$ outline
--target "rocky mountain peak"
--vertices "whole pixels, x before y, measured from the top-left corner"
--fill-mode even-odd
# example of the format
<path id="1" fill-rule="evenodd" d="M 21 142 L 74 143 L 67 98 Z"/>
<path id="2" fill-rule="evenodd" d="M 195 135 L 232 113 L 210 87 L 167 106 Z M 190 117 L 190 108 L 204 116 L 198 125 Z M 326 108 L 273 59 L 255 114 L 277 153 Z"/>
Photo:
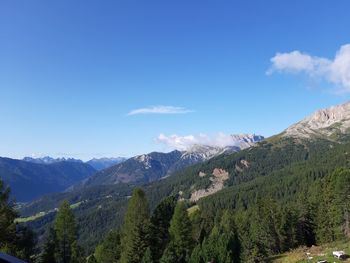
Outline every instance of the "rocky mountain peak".
<path id="1" fill-rule="evenodd" d="M 331 107 L 326 109 L 322 109 L 317 111 L 308 117 L 297 123 L 291 126 L 284 131 L 284 136 L 295 137 L 309 138 L 315 136 L 330 136 L 336 132 L 339 132 L 343 134 L 347 132 L 350 127 L 350 102 L 348 102 L 343 104 Z"/>

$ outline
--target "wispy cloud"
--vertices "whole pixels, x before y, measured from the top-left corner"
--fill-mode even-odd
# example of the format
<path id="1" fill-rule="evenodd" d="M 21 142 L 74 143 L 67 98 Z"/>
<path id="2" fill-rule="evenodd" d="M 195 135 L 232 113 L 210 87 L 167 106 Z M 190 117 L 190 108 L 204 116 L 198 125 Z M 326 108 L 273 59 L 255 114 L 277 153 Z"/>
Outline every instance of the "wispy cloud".
<path id="1" fill-rule="evenodd" d="M 127 114 L 128 116 L 142 114 L 183 114 L 193 112 L 193 111 L 183 107 L 169 106 L 165 106 L 159 105 L 161 106 L 153 106 L 142 108 L 132 110 Z"/>
<path id="2" fill-rule="evenodd" d="M 340 47 L 340 48 L 336 53 L 334 58 L 330 59 L 322 57 L 313 56 L 296 50 L 288 53 L 278 53 L 270 59 L 272 64 L 270 68 L 267 72 L 267 74 L 271 74 L 275 72 L 284 73 L 303 73 L 312 78 L 314 78 L 329 82 L 337 87 L 338 91 L 343 92 L 350 92 L 350 44 L 347 44 Z"/>
<path id="3" fill-rule="evenodd" d="M 175 149 L 183 151 L 188 149 L 192 146 L 196 144 L 200 144 L 214 146 L 222 147 L 229 146 L 233 146 L 237 144 L 237 140 L 236 142 L 231 135 L 225 134 L 221 132 L 215 135 L 216 136 L 211 137 L 205 134 L 201 133 L 197 135 L 190 135 L 182 136 L 174 134 L 169 136 L 161 134 L 156 138 L 156 142 L 166 145 L 168 148 Z"/>

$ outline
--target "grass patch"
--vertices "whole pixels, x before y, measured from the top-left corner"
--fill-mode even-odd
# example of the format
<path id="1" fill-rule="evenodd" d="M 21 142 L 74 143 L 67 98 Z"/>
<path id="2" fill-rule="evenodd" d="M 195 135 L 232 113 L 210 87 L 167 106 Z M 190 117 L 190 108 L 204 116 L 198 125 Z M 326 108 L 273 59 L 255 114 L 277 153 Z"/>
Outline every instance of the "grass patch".
<path id="1" fill-rule="evenodd" d="M 199 210 L 199 206 L 197 205 L 195 205 L 187 209 L 189 215 L 193 214 L 195 211 Z"/>
<path id="2" fill-rule="evenodd" d="M 23 223 L 36 220 L 37 219 L 46 215 L 48 213 L 44 212 L 40 212 L 32 216 L 20 218 L 15 219 L 15 222 L 18 223 Z"/>
<path id="3" fill-rule="evenodd" d="M 289 252 L 283 254 L 270 257 L 270 262 L 277 263 L 295 263 L 293 262 L 301 263 L 305 263 L 316 262 L 319 260 L 327 260 L 327 262 L 332 262 L 336 263 L 345 262 L 350 262 L 350 258 L 344 260 L 340 260 L 334 257 L 332 253 L 334 251 L 343 250 L 349 257 L 350 253 L 350 242 L 337 242 L 320 246 L 314 246 L 310 248 L 304 247 L 299 248 Z"/>
<path id="4" fill-rule="evenodd" d="M 55 208 L 54 210 L 46 212 L 40 212 L 32 216 L 27 217 L 23 217 L 17 218 L 15 220 L 16 223 L 24 223 L 36 220 L 52 212 L 55 212 L 56 210 Z M 71 209 L 74 209 L 80 206 L 83 202 L 81 201 L 82 202 L 78 202 L 71 205 L 70 206 Z"/>

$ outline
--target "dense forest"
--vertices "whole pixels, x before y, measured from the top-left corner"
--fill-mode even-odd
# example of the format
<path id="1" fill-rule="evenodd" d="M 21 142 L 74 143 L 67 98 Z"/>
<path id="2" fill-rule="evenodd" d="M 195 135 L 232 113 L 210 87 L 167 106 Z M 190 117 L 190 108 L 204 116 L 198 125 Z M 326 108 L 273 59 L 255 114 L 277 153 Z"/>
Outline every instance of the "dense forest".
<path id="1" fill-rule="evenodd" d="M 48 208 L 60 202 L 60 210 L 28 223 L 15 225 L 13 221 L 17 216 L 8 197 L 8 190 L 2 187 L 2 205 L 9 215 L 7 223 L 1 223 L 0 227 L 4 229 L 14 229 L 10 238 L 0 241 L 0 249 L 34 262 L 225 262 L 268 262 L 271 256 L 302 246 L 318 245 L 340 240 L 347 240 L 350 236 L 349 216 L 350 170 L 349 160 L 350 144 L 346 138 L 340 143 L 324 140 L 308 142 L 272 138 L 257 146 L 229 156 L 218 157 L 203 164 L 193 166 L 169 178 L 139 188 L 134 185 L 119 185 L 88 188 L 80 192 L 48 196 L 44 202 L 38 202 L 22 210 L 28 214 L 39 211 L 45 206 Z M 193 191 L 207 186 L 210 181 L 207 176 L 199 177 L 198 172 L 208 173 L 219 166 L 229 172 L 230 177 L 223 190 L 201 199 L 196 203 L 190 202 L 188 198 Z M 34 238 L 30 228 L 35 229 L 38 239 Z M 19 231 L 27 233 L 25 241 Z M 69 206 L 80 202 L 78 207 Z M 242 159 L 247 165 L 244 169 Z"/>
<path id="2" fill-rule="evenodd" d="M 6 215 L 7 221 L 1 220 L 1 233 L 6 233 L 1 240 L 1 250 L 15 255 L 26 260 L 45 263 L 66 262 L 169 262 L 268 262 L 269 256 L 283 252 L 301 246 L 310 246 L 340 240 L 347 240 L 350 236 L 349 200 L 350 186 L 350 169 L 338 169 L 311 186 L 308 192 L 299 192 L 294 201 L 284 205 L 271 198 L 258 196 L 253 204 L 245 209 L 226 209 L 218 211 L 215 215 L 208 215 L 207 211 L 200 209 L 188 209 L 188 203 L 173 196 L 168 197 L 162 200 L 151 213 L 146 195 L 142 189 L 138 188 L 134 189 L 133 194 L 129 201 L 123 225 L 119 228 L 111 229 L 102 242 L 98 245 L 93 253 L 89 255 L 84 254 L 83 249 L 77 244 L 77 228 L 75 219 L 67 201 L 63 202 L 45 241 L 42 252 L 35 251 L 35 240 L 31 231 L 27 229 L 17 229 L 13 221 L 15 213 L 8 202 L 8 190 L 1 189 L 2 214 Z"/>

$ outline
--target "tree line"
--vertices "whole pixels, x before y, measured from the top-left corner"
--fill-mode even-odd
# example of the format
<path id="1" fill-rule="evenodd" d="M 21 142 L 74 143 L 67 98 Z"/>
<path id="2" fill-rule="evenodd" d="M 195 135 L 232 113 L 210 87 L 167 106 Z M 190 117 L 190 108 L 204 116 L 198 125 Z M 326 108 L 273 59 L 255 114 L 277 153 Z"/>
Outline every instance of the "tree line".
<path id="1" fill-rule="evenodd" d="M 301 246 L 307 246 L 318 245 L 339 240 L 348 240 L 350 236 L 350 204 L 350 169 L 338 169 L 311 185 L 307 191 L 302 191 L 295 195 L 294 200 L 284 204 L 270 197 L 257 194 L 255 202 L 248 207 L 237 209 L 221 209 L 212 214 L 208 214 L 201 208 L 188 212 L 188 203 L 178 200 L 174 196 L 163 199 L 150 216 L 147 201 L 144 192 L 140 189 L 136 189 L 129 202 L 124 224 L 121 229 L 111 231 L 105 239 L 96 249 L 93 255 L 95 262 L 101 263 L 110 262 L 143 262 L 178 263 L 213 262 L 217 263 L 236 262 L 268 262 L 270 256 L 288 251 Z"/>
<path id="2" fill-rule="evenodd" d="M 128 206 L 122 226 L 109 232 L 91 255 L 86 255 L 78 243 L 77 224 L 68 202 L 63 202 L 49 231 L 41 251 L 36 248 L 34 235 L 31 230 L 15 223 L 15 218 L 18 216 L 9 197 L 9 189 L 4 187 L 0 180 L 0 251 L 13 255 L 31 262 L 52 263 L 114 263 L 152 262 L 157 263 L 178 263 L 211 262 L 215 263 L 238 262 L 268 262 L 270 256 L 302 246 L 312 246 L 350 238 L 350 169 L 338 169 L 337 170 L 309 184 L 294 195 L 294 197 L 286 202 L 281 202 L 265 193 L 261 194 L 257 190 L 254 202 L 233 209 L 227 204 L 220 207 L 216 206 L 215 199 L 210 202 L 188 209 L 192 205 L 176 196 L 170 196 L 163 199 L 151 212 L 147 198 L 143 190 L 139 188 L 134 189 L 132 196 L 128 201 Z"/>

